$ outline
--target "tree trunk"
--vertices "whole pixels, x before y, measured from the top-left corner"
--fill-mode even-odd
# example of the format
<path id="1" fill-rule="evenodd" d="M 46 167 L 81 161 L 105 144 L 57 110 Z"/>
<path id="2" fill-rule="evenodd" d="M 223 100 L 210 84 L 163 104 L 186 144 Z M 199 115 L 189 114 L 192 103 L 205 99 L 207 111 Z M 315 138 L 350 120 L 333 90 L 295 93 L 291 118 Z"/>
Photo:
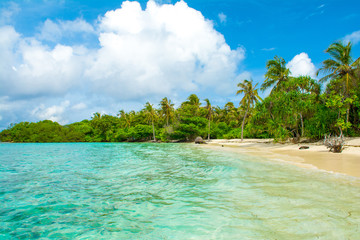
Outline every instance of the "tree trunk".
<path id="1" fill-rule="evenodd" d="M 301 137 L 303 137 L 304 132 L 304 128 L 303 117 L 301 113 L 300 112 L 301 124 Z"/>
<path id="2" fill-rule="evenodd" d="M 208 141 L 210 141 L 210 119 L 209 117 L 208 126 Z"/>
<path id="3" fill-rule="evenodd" d="M 243 141 L 243 131 L 246 117 L 248 112 L 249 106 L 248 104 L 248 106 L 245 113 L 242 124 L 241 135 L 241 141 Z"/>
<path id="4" fill-rule="evenodd" d="M 166 124 L 167 128 L 169 125 L 168 121 L 169 119 L 169 115 L 167 113 L 166 117 L 167 125 Z"/>
<path id="5" fill-rule="evenodd" d="M 156 141 L 155 135 L 154 122 L 155 121 L 152 121 L 153 135 L 153 140 Z"/>

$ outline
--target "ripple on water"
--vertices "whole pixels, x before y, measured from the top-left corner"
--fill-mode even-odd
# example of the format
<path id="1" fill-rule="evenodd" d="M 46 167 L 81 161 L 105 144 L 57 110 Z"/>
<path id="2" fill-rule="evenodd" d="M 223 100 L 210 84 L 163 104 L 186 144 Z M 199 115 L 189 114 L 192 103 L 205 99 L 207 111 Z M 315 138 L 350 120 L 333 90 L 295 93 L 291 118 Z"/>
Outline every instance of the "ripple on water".
<path id="1" fill-rule="evenodd" d="M 318 239 L 360 239 L 359 179 L 310 170 L 257 158 L 199 148 L 188 144 L 0 144 L 0 239 L 35 239 L 39 238 L 80 239 Z"/>

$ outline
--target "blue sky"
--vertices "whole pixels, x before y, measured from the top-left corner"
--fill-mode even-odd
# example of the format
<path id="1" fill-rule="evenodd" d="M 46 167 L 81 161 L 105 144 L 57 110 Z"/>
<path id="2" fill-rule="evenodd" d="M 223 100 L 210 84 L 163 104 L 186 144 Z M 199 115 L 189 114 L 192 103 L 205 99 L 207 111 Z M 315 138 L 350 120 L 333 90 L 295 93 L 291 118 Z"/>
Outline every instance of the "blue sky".
<path id="1" fill-rule="evenodd" d="M 209 0 L 167 1 L 138 1 L 140 5 L 135 2 L 89 0 L 85 1 L 65 0 L 21 0 L 15 1 L 0 1 L 0 53 L 3 58 L 0 62 L 0 129 L 6 128 L 11 122 L 34 121 L 49 119 L 65 124 L 90 118 L 94 112 L 116 114 L 120 109 L 139 110 L 147 100 L 157 105 L 161 98 L 168 97 L 177 104 L 183 101 L 192 93 L 197 93 L 200 99 L 209 98 L 214 105 L 222 106 L 228 101 L 238 102 L 242 96 L 235 96 L 237 82 L 252 77 L 256 83 L 262 84 L 266 61 L 277 55 L 285 59 L 294 75 L 313 75 L 328 56 L 323 52 L 333 41 L 350 39 L 353 43 L 353 58 L 360 57 L 360 3 L 356 1 L 320 0 L 276 1 Z M 261 94 L 266 97 L 267 92 Z"/>

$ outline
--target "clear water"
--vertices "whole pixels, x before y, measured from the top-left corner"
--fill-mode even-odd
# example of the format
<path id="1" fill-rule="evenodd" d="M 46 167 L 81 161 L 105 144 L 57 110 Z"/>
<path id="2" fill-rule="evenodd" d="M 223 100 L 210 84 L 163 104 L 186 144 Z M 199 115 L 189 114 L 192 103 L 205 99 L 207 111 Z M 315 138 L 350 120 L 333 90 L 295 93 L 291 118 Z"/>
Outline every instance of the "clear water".
<path id="1" fill-rule="evenodd" d="M 237 154 L 210 150 L 188 144 L 92 144 L 78 143 L 76 144 L 0 144 L 0 239 L 360 239 L 360 179 L 300 168 L 289 165 Z"/>

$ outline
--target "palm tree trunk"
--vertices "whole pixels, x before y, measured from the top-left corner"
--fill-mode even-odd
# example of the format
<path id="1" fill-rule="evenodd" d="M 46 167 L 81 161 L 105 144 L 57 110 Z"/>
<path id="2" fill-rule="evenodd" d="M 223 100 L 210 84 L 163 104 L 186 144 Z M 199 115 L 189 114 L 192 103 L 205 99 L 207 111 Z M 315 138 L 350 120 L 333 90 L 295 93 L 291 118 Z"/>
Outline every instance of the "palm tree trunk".
<path id="1" fill-rule="evenodd" d="M 155 121 L 152 121 L 153 135 L 153 140 L 156 141 L 155 135 L 154 122 Z"/>
<path id="2" fill-rule="evenodd" d="M 242 124 L 241 135 L 241 141 L 243 141 L 243 131 L 245 123 L 245 120 L 248 112 L 249 106 L 248 104 L 248 106 L 245 113 Z"/>
<path id="3" fill-rule="evenodd" d="M 349 73 L 347 73 L 346 76 L 346 99 L 349 95 Z M 348 106 L 346 114 L 346 123 L 348 123 L 349 119 L 349 110 L 350 106 Z"/>
<path id="4" fill-rule="evenodd" d="M 210 141 L 210 119 L 209 117 L 208 126 L 208 141 Z"/>

